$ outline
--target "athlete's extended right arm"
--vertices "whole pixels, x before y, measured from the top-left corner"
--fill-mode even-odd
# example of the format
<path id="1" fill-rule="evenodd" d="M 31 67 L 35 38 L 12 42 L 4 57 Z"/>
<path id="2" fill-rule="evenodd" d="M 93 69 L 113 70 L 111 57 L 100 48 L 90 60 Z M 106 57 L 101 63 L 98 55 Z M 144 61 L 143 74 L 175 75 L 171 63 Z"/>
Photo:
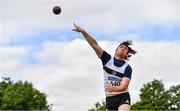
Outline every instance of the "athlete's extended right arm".
<path id="1" fill-rule="evenodd" d="M 103 50 L 98 44 L 96 40 L 92 37 L 82 28 L 74 23 L 74 25 L 75 29 L 72 30 L 78 32 L 82 33 L 85 38 L 90 45 L 94 50 L 99 58 L 102 56 Z"/>

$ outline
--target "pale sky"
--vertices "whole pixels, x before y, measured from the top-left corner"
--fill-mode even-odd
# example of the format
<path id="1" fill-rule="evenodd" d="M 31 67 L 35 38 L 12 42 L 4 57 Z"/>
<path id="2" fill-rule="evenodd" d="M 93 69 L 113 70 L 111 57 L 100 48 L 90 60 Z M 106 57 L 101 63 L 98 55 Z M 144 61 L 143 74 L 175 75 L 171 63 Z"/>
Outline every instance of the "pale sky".
<path id="1" fill-rule="evenodd" d="M 94 37 L 102 48 L 113 55 L 116 48 L 121 41 L 126 40 L 133 40 L 134 44 L 133 48 L 137 50 L 138 53 L 127 62 L 132 66 L 133 70 L 132 77 L 129 89 L 133 103 L 139 100 L 139 89 L 146 83 L 156 79 L 162 80 L 166 87 L 167 88 L 172 85 L 180 84 L 180 20 L 180 1 L 176 0 L 92 0 L 33 0 L 0 0 L 0 77 L 10 77 L 14 81 L 22 80 L 32 82 L 35 87 L 46 94 L 49 104 L 53 104 L 52 108 L 56 111 L 62 110 L 85 111 L 94 106 L 97 101 L 101 101 L 105 98 L 103 86 L 103 75 L 102 64 L 93 50 L 85 40 L 81 34 L 72 31 L 74 22 L 86 29 L 88 33 Z M 57 5 L 62 8 L 62 12 L 59 16 L 52 13 L 52 8 Z"/>

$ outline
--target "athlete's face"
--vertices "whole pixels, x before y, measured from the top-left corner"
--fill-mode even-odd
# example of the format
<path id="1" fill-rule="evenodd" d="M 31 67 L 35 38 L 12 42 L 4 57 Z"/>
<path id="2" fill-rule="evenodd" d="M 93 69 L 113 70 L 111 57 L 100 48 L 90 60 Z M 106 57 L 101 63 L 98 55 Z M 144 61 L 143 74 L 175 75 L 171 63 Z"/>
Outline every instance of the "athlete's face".
<path id="1" fill-rule="evenodd" d="M 124 59 L 128 54 L 128 47 L 123 44 L 122 44 L 120 45 L 119 45 L 115 53 L 117 53 L 115 54 L 122 58 Z"/>

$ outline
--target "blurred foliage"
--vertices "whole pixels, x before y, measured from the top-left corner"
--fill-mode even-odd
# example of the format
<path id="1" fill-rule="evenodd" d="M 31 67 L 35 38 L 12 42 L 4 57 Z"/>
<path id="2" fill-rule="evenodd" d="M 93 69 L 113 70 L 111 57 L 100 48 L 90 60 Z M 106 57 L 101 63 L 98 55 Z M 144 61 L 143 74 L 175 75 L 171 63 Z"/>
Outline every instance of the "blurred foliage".
<path id="1" fill-rule="evenodd" d="M 89 111 L 106 111 L 106 106 L 105 101 L 102 101 L 102 103 L 96 102 L 98 103 L 95 103 L 93 108 L 89 109 Z"/>
<path id="2" fill-rule="evenodd" d="M 131 110 L 180 110 L 180 83 L 179 85 L 171 86 L 170 89 L 166 90 L 163 83 L 162 84 L 162 80 L 158 80 L 154 79 L 154 80 L 148 83 L 143 85 L 143 86 L 140 90 L 140 101 L 138 101 L 131 105 Z M 104 101 L 102 101 L 102 103 L 97 102 L 94 106 L 93 108 L 89 109 L 89 111 L 106 111 L 105 105 L 106 106 Z"/>
<path id="3" fill-rule="evenodd" d="M 155 80 L 155 79 L 151 82 L 143 85 L 143 88 L 140 89 L 140 101 L 137 102 L 132 105 L 131 108 L 133 110 L 180 110 L 180 85 L 175 86 L 171 86 L 170 89 L 166 90 L 164 87 L 164 83 L 163 85 L 162 80 Z"/>
<path id="4" fill-rule="evenodd" d="M 8 78 L 3 78 L 2 82 L 0 82 L 0 110 L 51 110 L 51 106 L 47 104 L 46 95 L 35 89 L 32 84 L 26 81 L 25 82 L 19 81 L 15 83 Z"/>

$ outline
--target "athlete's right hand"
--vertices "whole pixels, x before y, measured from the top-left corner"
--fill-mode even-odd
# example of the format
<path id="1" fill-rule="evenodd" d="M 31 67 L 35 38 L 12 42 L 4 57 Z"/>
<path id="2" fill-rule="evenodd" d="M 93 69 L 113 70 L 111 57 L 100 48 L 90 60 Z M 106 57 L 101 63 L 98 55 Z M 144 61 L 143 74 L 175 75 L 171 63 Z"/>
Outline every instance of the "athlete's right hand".
<path id="1" fill-rule="evenodd" d="M 75 28 L 75 29 L 72 30 L 74 31 L 79 32 L 83 33 L 81 32 L 85 32 L 85 30 L 79 26 L 74 23 L 73 24 Z"/>

